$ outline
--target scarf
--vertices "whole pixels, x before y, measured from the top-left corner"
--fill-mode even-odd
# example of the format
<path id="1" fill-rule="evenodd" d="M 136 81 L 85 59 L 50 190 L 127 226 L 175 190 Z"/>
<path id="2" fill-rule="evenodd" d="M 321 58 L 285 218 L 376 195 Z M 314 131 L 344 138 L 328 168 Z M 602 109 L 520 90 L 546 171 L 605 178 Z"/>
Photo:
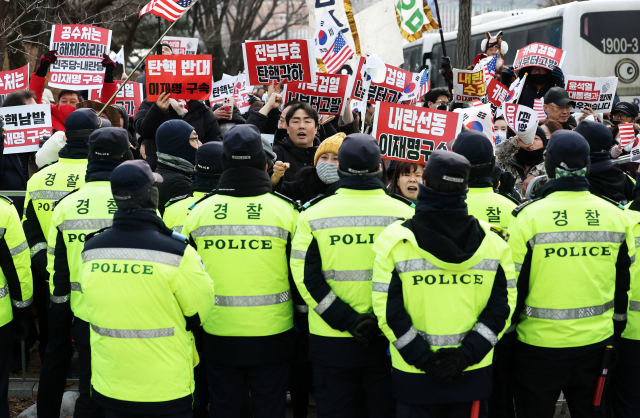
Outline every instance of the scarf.
<path id="1" fill-rule="evenodd" d="M 324 194 L 328 196 L 334 194 L 339 188 L 343 188 L 359 190 L 373 190 L 379 188 L 388 193 L 387 189 L 379 179 L 375 177 L 367 175 L 357 175 L 353 176 L 344 177 L 329 186 Z"/>
<path id="2" fill-rule="evenodd" d="M 589 182 L 584 176 L 568 176 L 549 180 L 545 185 L 540 188 L 539 192 L 542 197 L 546 197 L 552 193 L 558 191 L 589 191 Z"/>
<path id="3" fill-rule="evenodd" d="M 158 152 L 157 151 L 158 163 L 164 164 L 164 165 L 175 169 L 181 172 L 188 174 L 192 173 L 194 164 L 182 158 Z"/>
<path id="4" fill-rule="evenodd" d="M 89 151 L 88 146 L 88 139 L 86 140 L 77 140 L 69 141 L 68 139 L 64 146 L 58 153 L 59 158 L 74 159 L 87 159 Z"/>
<path id="5" fill-rule="evenodd" d="M 111 173 L 117 166 L 121 164 L 121 161 L 108 160 L 98 159 L 93 159 L 88 162 L 86 174 L 85 179 L 86 182 L 99 181 L 110 181 L 110 177 Z"/>
<path id="6" fill-rule="evenodd" d="M 534 166 L 539 164 L 544 161 L 544 152 L 546 149 L 546 147 L 543 147 L 537 150 L 529 151 L 522 148 L 521 147 L 515 155 L 515 159 L 520 163 L 526 166 Z"/>
<path id="7" fill-rule="evenodd" d="M 270 177 L 266 171 L 251 167 L 246 166 L 226 169 L 221 176 L 218 182 L 218 186 L 217 193 L 237 197 L 247 197 L 263 195 L 272 191 L 272 186 Z"/>
<path id="8" fill-rule="evenodd" d="M 419 184 L 419 192 L 416 207 L 416 211 L 432 212 L 435 211 L 462 211 L 467 212 L 467 205 L 465 201 L 467 196 L 467 191 L 452 193 L 444 193 L 438 192 L 422 184 Z"/>

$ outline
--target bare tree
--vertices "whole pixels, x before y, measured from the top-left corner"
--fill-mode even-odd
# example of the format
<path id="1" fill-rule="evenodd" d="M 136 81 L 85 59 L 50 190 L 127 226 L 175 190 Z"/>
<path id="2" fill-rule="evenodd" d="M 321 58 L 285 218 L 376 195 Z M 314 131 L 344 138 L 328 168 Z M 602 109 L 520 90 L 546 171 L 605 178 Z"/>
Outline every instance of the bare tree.
<path id="1" fill-rule="evenodd" d="M 471 32 L 471 8 L 472 0 L 460 0 L 459 5 L 459 18 L 456 57 L 456 63 L 455 67 L 459 69 L 466 69 L 470 64 L 470 54 Z"/>

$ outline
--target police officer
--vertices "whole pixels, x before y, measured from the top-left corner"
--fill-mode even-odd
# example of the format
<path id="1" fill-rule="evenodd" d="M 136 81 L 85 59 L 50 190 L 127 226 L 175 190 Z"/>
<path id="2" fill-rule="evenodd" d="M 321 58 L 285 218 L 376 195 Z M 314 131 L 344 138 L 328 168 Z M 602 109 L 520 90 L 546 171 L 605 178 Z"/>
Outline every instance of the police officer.
<path id="1" fill-rule="evenodd" d="M 243 399 L 249 386 L 255 418 L 284 416 L 294 334 L 292 292 L 290 287 L 288 261 L 291 235 L 295 229 L 297 212 L 292 202 L 272 192 L 270 178 L 266 171 L 267 162 L 259 131 L 254 125 L 238 125 L 225 132 L 221 160 L 224 170 L 216 191 L 200 200 L 186 219 L 182 234 L 188 236 L 202 258 L 208 273 L 215 281 L 215 306 L 210 318 L 204 324 L 204 356 L 206 360 L 212 416 L 233 418 L 240 416 Z"/>
<path id="2" fill-rule="evenodd" d="M 616 203 L 590 193 L 587 177 L 589 166 L 589 144 L 578 132 L 562 130 L 552 133 L 545 160 L 545 170 L 551 180 L 540 189 L 542 198 L 520 205 L 514 212 L 515 220 L 510 227 L 511 237 L 509 241 L 518 273 L 518 302 L 513 322 L 518 318 L 515 352 L 515 367 L 517 375 L 516 406 L 518 417 L 550 418 L 554 416 L 556 402 L 561 390 L 565 395 L 572 416 L 589 417 L 604 416 L 605 405 L 604 396 L 599 412 L 592 405 L 597 381 L 607 346 L 614 345 L 614 335 L 619 336 L 625 327 L 630 276 L 630 266 L 635 258 L 634 238 L 622 207 Z"/>
<path id="3" fill-rule="evenodd" d="M 199 256 L 184 237 L 167 228 L 157 214 L 158 191 L 154 184 L 163 180 L 153 172 L 145 161 L 137 160 L 124 162 L 111 173 L 111 189 L 118 208 L 111 228 L 87 240 L 82 253 L 82 286 L 87 318 L 91 325 L 92 373 L 92 400 L 104 408 L 106 418 L 127 417 L 192 417 L 194 382 L 192 368 L 198 361 L 192 331 L 197 328 L 210 316 L 214 301 L 213 282 L 205 271 Z"/>
<path id="4" fill-rule="evenodd" d="M 221 143 L 213 141 L 205 144 L 199 147 L 195 154 L 196 165 L 192 174 L 191 193 L 170 199 L 165 205 L 163 220 L 166 226 L 175 231 L 181 233 L 184 222 L 190 211 L 190 207 L 199 200 L 207 193 L 211 192 L 217 188 L 219 179 L 223 171 L 220 159 L 223 147 Z"/>
<path id="5" fill-rule="evenodd" d="M 101 120 L 93 109 L 82 108 L 72 112 L 65 120 L 66 145 L 59 151 L 59 160 L 43 167 L 34 174 L 28 181 L 23 214 L 23 226 L 29 245 L 34 279 L 34 300 L 38 307 L 40 333 L 38 351 L 43 362 L 48 339 L 48 315 L 49 291 L 48 287 L 49 275 L 47 271 L 47 246 L 46 235 L 49 230 L 50 222 L 53 211 L 53 203 L 75 189 L 83 186 L 87 163 L 88 146 L 87 142 L 90 134 L 101 126 Z"/>
<path id="6" fill-rule="evenodd" d="M 0 418 L 9 418 L 8 395 L 8 387 L 11 364 L 13 340 L 23 341 L 28 333 L 32 304 L 33 284 L 28 244 L 20 222 L 20 218 L 10 198 L 0 195 Z M 0 140 L 5 140 L 2 133 Z"/>
<path id="7" fill-rule="evenodd" d="M 338 154 L 340 179 L 326 190 L 326 194 L 311 201 L 299 218 L 292 248 L 291 267 L 297 287 L 309 307 L 309 325 L 310 329 L 309 358 L 313 365 L 315 393 L 319 417 L 352 417 L 356 412 L 356 393 L 363 391 L 369 418 L 394 416 L 394 404 L 391 388 L 390 362 L 386 352 L 388 343 L 378 328 L 371 301 L 371 283 L 374 254 L 371 248 L 374 241 L 384 228 L 400 218 L 408 218 L 414 214 L 409 201 L 401 197 L 388 195 L 381 180 L 382 168 L 379 147 L 371 136 L 363 134 L 351 134 L 344 139 Z"/>
<path id="8" fill-rule="evenodd" d="M 48 252 L 54 255 L 49 264 L 51 300 L 50 339 L 41 373 L 38 406 L 38 417 L 58 417 L 64 386 L 64 381 L 69 365 L 70 337 L 75 341 L 75 347 L 79 354 L 80 366 L 79 397 L 76 402 L 74 417 L 78 418 L 90 416 L 101 409 L 90 398 L 91 357 L 89 341 L 89 327 L 83 295 L 81 277 L 82 260 L 81 253 L 87 234 L 111 225 L 117 206 L 111 194 L 109 179 L 112 171 L 122 162 L 133 158 L 126 129 L 109 127 L 97 130 L 89 136 L 89 160 L 85 178 L 86 184 L 80 189 L 68 194 L 56 203 L 48 236 Z"/>
<path id="9" fill-rule="evenodd" d="M 513 217 L 510 213 L 517 207 L 518 203 L 515 199 L 498 194 L 494 192 L 492 174 L 495 168 L 495 157 L 493 147 L 491 143 L 484 134 L 474 130 L 465 130 L 458 135 L 452 149 L 455 153 L 465 156 L 470 163 L 470 171 L 466 201 L 468 208 L 468 213 L 476 218 L 497 226 L 507 229 Z"/>
<path id="10" fill-rule="evenodd" d="M 470 416 L 473 402 L 478 401 L 480 417 L 487 417 L 487 399 L 491 393 L 493 348 L 508 325 L 515 303 L 515 271 L 504 229 L 493 226 L 468 214 L 465 201 L 470 164 L 464 156 L 444 151 L 435 151 L 429 158 L 420 187 L 415 215 L 412 219 L 395 223 L 382 232 L 374 244 L 375 258 L 373 282 L 373 306 L 381 328 L 391 343 L 390 347 L 394 370 L 393 392 L 398 402 L 397 417 L 432 417 L 465 418 Z"/>

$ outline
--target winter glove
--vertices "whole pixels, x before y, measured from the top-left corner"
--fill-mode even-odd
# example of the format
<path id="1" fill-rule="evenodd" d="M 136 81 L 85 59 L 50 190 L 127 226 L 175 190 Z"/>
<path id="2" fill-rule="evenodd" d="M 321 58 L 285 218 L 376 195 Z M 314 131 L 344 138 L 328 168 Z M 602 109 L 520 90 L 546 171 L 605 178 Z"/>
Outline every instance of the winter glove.
<path id="1" fill-rule="evenodd" d="M 56 50 L 52 50 L 41 56 L 40 60 L 40 64 L 36 70 L 35 74 L 40 77 L 46 77 L 49 66 L 57 61 Z"/>
<path id="2" fill-rule="evenodd" d="M 612 158 L 615 159 L 619 157 L 622 153 L 622 149 L 618 146 L 617 145 L 613 147 L 610 152 Z"/>
<path id="3" fill-rule="evenodd" d="M 453 70 L 451 64 L 450 58 L 446 56 L 443 56 L 442 59 L 440 71 L 441 74 L 447 83 L 448 85 L 452 85 L 453 81 Z"/>
<path id="4" fill-rule="evenodd" d="M 115 63 L 108 55 L 104 54 L 103 53 L 103 57 L 102 66 L 106 68 L 105 77 L 104 82 L 109 83 L 113 83 L 114 79 L 114 71 L 116 67 Z"/>
<path id="5" fill-rule="evenodd" d="M 29 316 L 19 316 L 13 318 L 12 324 L 12 328 L 14 340 L 21 341 L 25 340 L 28 334 L 29 328 Z"/>
<path id="6" fill-rule="evenodd" d="M 370 341 L 372 334 L 379 330 L 377 324 L 377 319 L 373 313 L 368 313 L 364 314 L 359 314 L 355 321 L 352 322 L 347 329 L 352 336 L 358 341 L 366 345 Z"/>
<path id="7" fill-rule="evenodd" d="M 512 82 L 512 78 L 516 76 L 513 67 L 507 67 L 501 74 L 501 83 L 506 86 L 505 87 L 509 88 Z"/>
<path id="8" fill-rule="evenodd" d="M 444 357 L 441 365 L 436 367 L 435 373 L 437 377 L 444 380 L 451 379 L 462 376 L 464 370 L 470 366 L 470 362 L 460 348 L 446 348 L 438 350 L 438 353 L 441 353 Z"/>
<path id="9" fill-rule="evenodd" d="M 551 75 L 552 81 L 554 82 L 556 86 L 563 87 L 564 87 L 564 75 L 560 67 L 557 66 L 552 70 Z"/>

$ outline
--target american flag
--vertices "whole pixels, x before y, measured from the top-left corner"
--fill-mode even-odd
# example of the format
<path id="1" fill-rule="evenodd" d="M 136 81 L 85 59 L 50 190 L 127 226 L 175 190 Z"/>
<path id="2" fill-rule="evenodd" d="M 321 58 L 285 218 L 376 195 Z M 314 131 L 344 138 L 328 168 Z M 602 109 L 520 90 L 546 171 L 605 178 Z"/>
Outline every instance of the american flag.
<path id="1" fill-rule="evenodd" d="M 354 53 L 350 46 L 346 42 L 341 32 L 339 32 L 335 40 L 333 45 L 324 56 L 322 60 L 327 70 L 327 73 L 333 74 L 340 70 L 346 61 L 347 61 L 352 57 Z"/>
<path id="2" fill-rule="evenodd" d="M 620 137 L 620 149 L 625 147 L 634 140 L 635 133 L 634 128 L 632 123 L 625 123 L 623 124 L 619 124 L 618 126 Z"/>
<path id="3" fill-rule="evenodd" d="M 422 97 L 427 93 L 429 92 L 429 90 L 428 69 L 424 69 L 421 76 L 420 80 L 419 87 L 420 88 L 418 96 L 418 100 Z"/>
<path id="4" fill-rule="evenodd" d="M 164 18 L 170 22 L 174 22 L 180 18 L 191 6 L 195 0 L 152 0 L 140 10 L 139 19 L 143 14 L 149 13 Z"/>
<path id="5" fill-rule="evenodd" d="M 484 63 L 484 68 L 485 82 L 488 84 L 493 77 L 494 79 L 496 72 L 496 70 L 498 54 L 497 53 L 493 55 L 493 57 Z"/>
<path id="6" fill-rule="evenodd" d="M 534 99 L 534 106 L 533 108 L 535 112 L 537 112 L 539 120 L 542 120 L 547 118 L 546 114 L 544 111 L 543 102 L 543 98 L 537 98 L 539 99 Z"/>

